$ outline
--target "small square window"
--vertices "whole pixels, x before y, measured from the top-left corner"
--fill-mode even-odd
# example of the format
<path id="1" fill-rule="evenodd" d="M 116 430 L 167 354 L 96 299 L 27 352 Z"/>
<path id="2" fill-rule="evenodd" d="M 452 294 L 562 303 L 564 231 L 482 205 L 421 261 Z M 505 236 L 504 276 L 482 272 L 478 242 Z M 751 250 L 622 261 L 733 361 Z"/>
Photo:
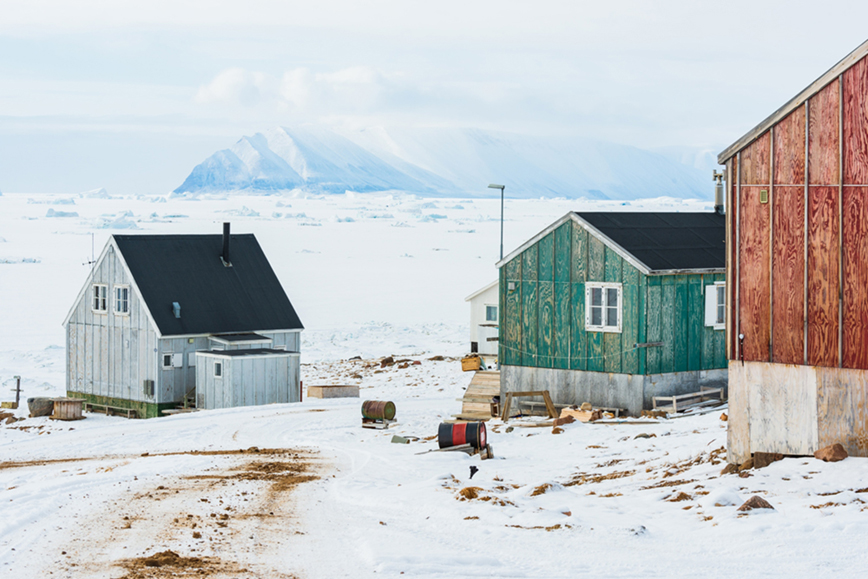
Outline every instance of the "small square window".
<path id="1" fill-rule="evenodd" d="M 92 310 L 95 312 L 107 312 L 107 285 L 103 284 L 94 284 L 92 287 Z"/>
<path id="2" fill-rule="evenodd" d="M 725 330 L 726 302 L 726 289 L 725 282 L 717 282 L 713 285 L 705 286 L 705 327 L 712 327 L 716 330 Z"/>
<path id="3" fill-rule="evenodd" d="M 129 314 L 129 286 L 119 286 L 115 286 L 115 313 L 124 315 Z"/>
<path id="4" fill-rule="evenodd" d="M 164 369 L 169 369 L 173 368 L 173 355 L 171 354 L 163 354 L 162 359 L 162 365 Z"/>
<path id="5" fill-rule="evenodd" d="M 498 307 L 496 306 L 486 305 L 486 321 L 493 322 L 498 321 Z"/>
<path id="6" fill-rule="evenodd" d="M 604 283 L 588 282 L 586 290 L 586 331 L 621 332 L 621 284 L 613 283 Z"/>
<path id="7" fill-rule="evenodd" d="M 215 362 L 214 369 L 214 376 L 217 377 L 222 377 L 222 363 L 220 362 Z"/>

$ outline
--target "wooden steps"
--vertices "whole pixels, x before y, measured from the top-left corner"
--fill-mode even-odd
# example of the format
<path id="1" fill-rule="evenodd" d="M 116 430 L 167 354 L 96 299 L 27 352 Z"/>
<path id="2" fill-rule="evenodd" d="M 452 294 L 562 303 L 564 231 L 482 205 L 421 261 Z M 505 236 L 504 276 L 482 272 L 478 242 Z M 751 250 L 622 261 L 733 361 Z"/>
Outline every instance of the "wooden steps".
<path id="1" fill-rule="evenodd" d="M 477 371 L 467 388 L 463 398 L 459 399 L 462 403 L 461 413 L 453 415 L 455 419 L 463 421 L 488 421 L 491 417 L 490 403 L 492 398 L 500 395 L 500 371 Z"/>

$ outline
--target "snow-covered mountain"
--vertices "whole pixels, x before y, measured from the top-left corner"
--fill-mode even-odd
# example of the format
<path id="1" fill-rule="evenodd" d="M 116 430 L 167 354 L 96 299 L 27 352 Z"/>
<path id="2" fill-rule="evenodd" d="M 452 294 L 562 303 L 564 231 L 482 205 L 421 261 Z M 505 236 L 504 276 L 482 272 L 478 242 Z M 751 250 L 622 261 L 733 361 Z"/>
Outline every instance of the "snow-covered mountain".
<path id="1" fill-rule="evenodd" d="M 397 190 L 432 196 L 489 196 L 498 194 L 486 186 L 494 181 L 506 185 L 509 197 L 554 197 L 610 199 L 634 199 L 665 196 L 680 198 L 710 198 L 711 178 L 700 170 L 663 155 L 624 145 L 569 137 L 537 137 L 475 129 L 389 129 L 378 127 L 343 134 L 321 127 L 304 126 L 291 128 L 281 127 L 243 138 L 230 148 L 219 151 L 197 166 L 174 194 L 187 196 L 203 192 L 227 191 L 270 192 L 295 189 L 335 193 Z"/>

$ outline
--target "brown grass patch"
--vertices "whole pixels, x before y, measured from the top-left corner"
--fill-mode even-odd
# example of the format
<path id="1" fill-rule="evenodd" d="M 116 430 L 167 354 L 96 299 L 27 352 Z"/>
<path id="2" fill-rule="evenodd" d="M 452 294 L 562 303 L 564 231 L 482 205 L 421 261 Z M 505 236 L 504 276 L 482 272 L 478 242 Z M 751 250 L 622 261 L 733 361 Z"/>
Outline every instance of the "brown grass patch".
<path id="1" fill-rule="evenodd" d="M 574 476 L 574 478 L 564 484 L 566 487 L 600 483 L 605 480 L 612 480 L 632 476 L 637 472 L 635 471 L 616 471 L 608 474 L 590 474 L 580 473 Z"/>
<path id="2" fill-rule="evenodd" d="M 810 505 L 810 508 L 815 509 L 821 509 L 825 508 L 834 507 L 845 506 L 846 504 L 845 503 L 827 502 L 827 503 L 819 505 Z"/>
<path id="3" fill-rule="evenodd" d="M 696 482 L 695 480 L 669 480 L 667 481 L 662 481 L 653 485 L 642 487 L 641 486 L 640 490 L 646 490 L 660 488 L 664 488 L 689 484 Z"/>
<path id="4" fill-rule="evenodd" d="M 572 525 L 566 525 L 557 524 L 550 526 L 532 526 L 510 525 L 505 525 L 510 528 L 515 528 L 529 530 L 544 530 L 548 532 L 554 531 L 563 528 L 572 528 Z"/>
<path id="5" fill-rule="evenodd" d="M 682 491 L 676 495 L 672 495 L 666 499 L 669 502 L 681 502 L 689 500 L 692 500 L 693 497 Z"/>
<path id="6" fill-rule="evenodd" d="M 480 487 L 474 487 L 466 487 L 461 489 L 458 494 L 459 496 L 459 500 L 471 500 L 478 499 L 480 493 L 483 489 Z"/>
<path id="7" fill-rule="evenodd" d="M 128 572 L 120 579 L 158 579 L 182 576 L 209 576 L 217 574 L 232 576 L 247 573 L 247 570 L 231 563 L 227 563 L 213 557 L 184 557 L 170 550 L 169 550 L 138 558 L 123 561 L 122 565 Z"/>
<path id="8" fill-rule="evenodd" d="M 598 496 L 602 498 L 611 498 L 616 497 L 623 496 L 622 493 L 616 492 L 598 495 Z"/>
<path id="9" fill-rule="evenodd" d="M 545 484 L 535 487 L 530 496 L 535 497 L 533 496 L 538 496 L 546 493 L 553 486 L 549 483 L 545 483 Z"/>

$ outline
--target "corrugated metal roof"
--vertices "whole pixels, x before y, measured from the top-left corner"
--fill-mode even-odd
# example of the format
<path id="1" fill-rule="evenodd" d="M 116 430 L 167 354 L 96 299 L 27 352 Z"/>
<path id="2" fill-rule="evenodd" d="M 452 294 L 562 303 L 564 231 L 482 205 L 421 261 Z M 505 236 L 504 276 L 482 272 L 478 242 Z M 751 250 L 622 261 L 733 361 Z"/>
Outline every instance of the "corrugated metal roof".
<path id="1" fill-rule="evenodd" d="M 230 267 L 225 267 L 221 261 L 222 235 L 113 235 L 115 242 L 161 334 L 165 336 L 299 329 L 304 327 L 253 234 L 230 235 Z M 176 318 L 173 312 L 173 301 L 181 305 L 181 318 Z"/>
<path id="2" fill-rule="evenodd" d="M 577 216 L 588 223 L 653 271 L 670 270 L 721 269 L 725 268 L 726 251 L 725 216 L 714 212 L 692 213 L 664 213 L 576 212 Z"/>

